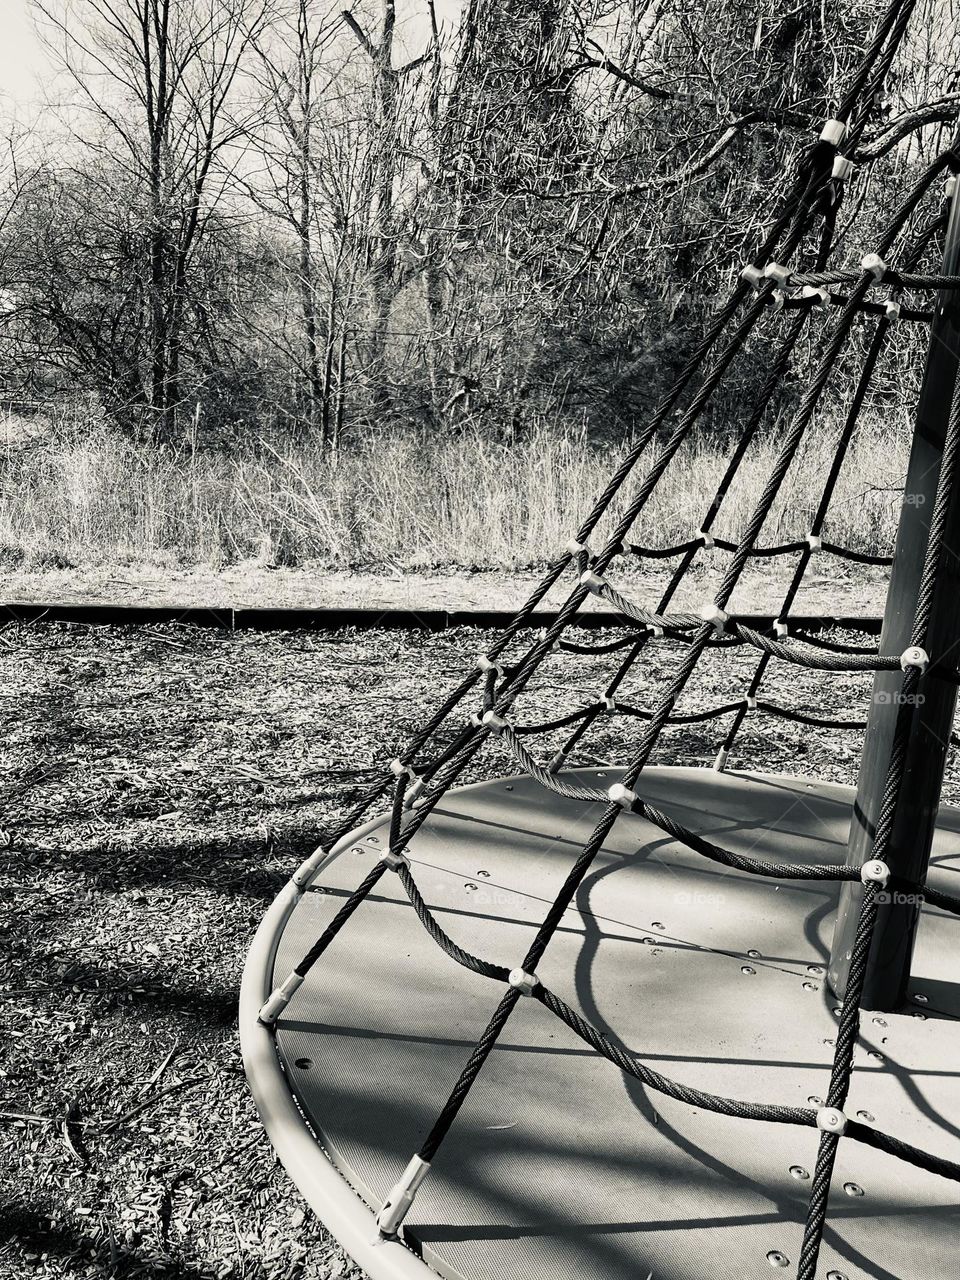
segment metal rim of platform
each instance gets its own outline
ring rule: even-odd
[[[276,1153],[308,1203],[356,1262],[376,1278],[432,1277],[438,1273],[399,1239],[384,1240],[377,1232],[374,1210],[327,1154],[298,1103],[284,1067],[274,1029],[263,1025],[257,1017],[275,982],[274,967],[284,930],[307,886],[299,888],[289,883],[274,900],[257,932],[244,969],[240,1003],[240,1036],[247,1075],[260,1116]],[[332,848],[309,881],[317,880],[341,854],[384,824],[382,815],[357,828]],[[781,775],[739,775],[758,783],[790,783],[800,788],[820,787],[808,779],[788,779]],[[733,777],[702,771],[704,780]],[[491,785],[483,782],[461,789],[468,792]],[[827,784],[826,791],[846,792],[850,789]],[[499,778],[493,784],[510,784],[520,779]],[[676,773],[702,773],[698,770],[680,770]]]
[[[271,991],[274,960],[281,935],[303,891],[289,882],[270,906],[255,935],[247,955],[241,982],[238,1016],[240,1042],[247,1081],[265,1131],[284,1168],[313,1211],[358,1265],[379,1280],[435,1280],[436,1274],[399,1239],[383,1240],[378,1235],[374,1214],[328,1158],[296,1102],[281,1064],[273,1031],[259,1020],[259,1012]],[[304,886],[304,890],[340,852],[368,830],[381,824],[379,817],[363,825],[336,844]]]

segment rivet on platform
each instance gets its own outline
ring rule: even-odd
[[[915,993],[912,998],[915,1002],[919,1003],[924,1004],[928,1002],[928,996],[924,994],[920,993]]]
[[[481,869],[476,872],[477,877],[489,878],[490,872],[484,869]]]
[[[748,975],[752,975],[756,974],[756,970],[754,967],[747,965],[741,965],[741,972]]]
[[[858,1119],[860,1119],[866,1122],[874,1122],[875,1118],[873,1114],[865,1110],[859,1110],[856,1114]]]
[[[464,888],[469,892],[477,891],[478,887],[475,883],[471,882],[465,882]]]
[[[864,1191],[862,1187],[852,1181],[844,1183],[844,1192],[849,1196],[857,1198],[864,1196]]]
[[[823,967],[815,964],[810,964],[806,966],[807,972],[812,974],[819,975],[823,974]]]
[[[826,1280],[849,1280],[846,1274],[836,1270],[832,1270],[827,1273]]]
[[[790,1261],[788,1257],[779,1250],[771,1250],[766,1255],[767,1259],[771,1266],[780,1268],[784,1268],[790,1265]]]
[[[664,930],[665,926],[662,922],[656,921],[651,921],[651,927],[655,929]]]
[[[816,1095],[809,1095],[807,1101],[811,1104],[819,1106],[823,1106],[823,1099]]]
[[[761,953],[755,949],[750,949],[746,952],[749,957],[756,958],[760,957]]]
[[[810,981],[804,981],[802,984],[803,989],[814,991],[820,990],[817,984]]]
[[[804,1167],[797,1165],[792,1165],[789,1169],[790,1176],[799,1181],[809,1180],[810,1176],[809,1172]]]

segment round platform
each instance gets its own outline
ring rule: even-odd
[[[376,1244],[373,1214],[430,1128],[503,990],[452,962],[425,933],[395,876],[386,875],[344,928],[270,1032],[257,1022],[257,1009],[305,952],[383,847],[385,821],[367,824],[335,849],[306,894],[282,893],[257,934],[243,979],[241,1033],[251,1086],[277,1153],[318,1215],[371,1275],[441,1275],[496,1280],[602,1276],[607,1280],[697,1280],[795,1274],[817,1143],[816,1130],[716,1116],[647,1090],[596,1055],[536,1001],[521,1000],[440,1151],[405,1223],[405,1243]],[[836,883],[768,881],[712,865],[632,814],[620,818],[537,971],[545,983],[645,1062],[682,1083],[746,1100],[802,1106],[826,1092],[837,1018],[824,978],[838,893]],[[597,818],[601,806],[557,799],[525,776],[469,786],[448,794],[414,839],[410,852],[416,884],[446,931],[466,949],[509,967],[516,965]],[[940,1156],[960,1161],[960,919],[924,909],[910,991],[922,1000],[902,1014],[865,1015],[847,1113]],[[951,1273],[960,1243],[958,1185],[846,1139],[840,1146],[818,1275],[833,1280],[917,1280]],[[783,777],[650,767],[637,788],[645,799],[725,847],[777,860],[843,862],[853,789]],[[960,810],[942,811],[929,883],[948,892],[960,891]],[[571,770],[591,783],[610,784],[619,771]]]

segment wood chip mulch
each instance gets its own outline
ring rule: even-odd
[[[307,1209],[275,1160],[245,1087],[236,1039],[235,1006],[245,951],[263,912],[301,858],[323,839],[492,637],[482,632],[221,633],[182,626],[136,629],[37,624],[0,629],[0,887],[6,908],[0,921],[0,1276],[182,1278],[186,1280],[314,1280],[361,1275]],[[861,735],[806,727],[753,714],[746,721],[731,764],[840,781],[855,781]],[[620,655],[585,657],[553,654],[514,716],[522,724],[547,719],[596,700]],[[763,693],[769,700],[810,714],[864,717],[870,677],[821,674],[773,663]],[[677,711],[698,710],[742,697],[759,654],[744,647],[709,652]],[[656,759],[701,765],[712,760],[726,720],[669,729]],[[680,654],[676,644],[650,646],[618,696],[647,708]],[[603,717],[580,754],[581,761],[622,762],[643,731],[641,721]],[[492,740],[471,777],[513,772]],[[548,760],[564,736],[525,739],[540,760]],[[957,799],[958,775],[951,768],[947,798]]]

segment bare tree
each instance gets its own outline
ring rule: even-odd
[[[128,192],[142,193],[145,211],[144,261],[148,300],[148,367],[144,372],[144,391],[155,439],[173,441],[182,398],[181,369],[183,334],[193,264],[224,190],[230,149],[243,135],[226,109],[252,42],[269,16],[269,0],[32,0],[48,45],[74,85],[77,141],[94,152],[111,155],[128,176]]]

